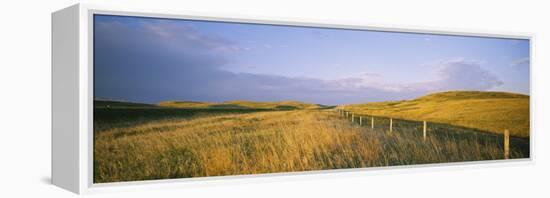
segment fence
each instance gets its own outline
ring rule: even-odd
[[[382,117],[369,115],[359,114],[349,111],[341,109],[337,109],[338,114],[342,117],[349,118],[352,123],[356,123],[360,126],[364,126],[363,124],[363,120],[369,120],[370,117],[370,128],[373,129],[375,128],[375,117],[378,119],[385,119]],[[504,159],[509,159],[510,155],[510,137],[509,130],[505,128],[503,136]],[[423,140],[426,141],[427,139],[428,125],[428,121],[424,120],[420,122],[422,122],[422,132]],[[389,117],[389,118],[384,118],[390,120],[389,121],[388,131],[391,133],[394,129],[394,118]],[[403,120],[410,122],[416,122],[418,121]]]

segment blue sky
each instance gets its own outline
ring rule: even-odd
[[[503,91],[529,94],[529,40],[473,37],[321,28],[181,20],[96,15],[94,27],[95,98],[100,98],[152,103],[167,100],[187,100],[220,102],[230,100],[244,100],[267,101],[292,100],[325,104],[339,104],[408,99],[435,92],[454,90]]]

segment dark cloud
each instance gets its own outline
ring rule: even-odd
[[[172,98],[187,97],[201,94],[196,90],[189,88],[190,84],[196,83],[198,79],[205,79],[201,82],[206,84],[210,80],[223,76],[221,72],[216,72],[217,68],[228,61],[223,52],[232,46],[230,42],[215,37],[202,35],[188,26],[178,25],[150,20],[135,24],[112,21],[104,21],[98,20],[95,25],[94,54],[95,92],[96,96],[145,102],[152,102]]]
[[[379,74],[365,73],[355,77],[332,80],[326,80],[307,78],[295,78],[271,75],[228,72],[221,69],[225,64],[229,63],[231,54],[242,50],[232,42],[212,35],[203,34],[192,27],[163,21],[143,20],[139,23],[122,23],[114,21],[97,20],[95,28],[94,55],[95,97],[141,102],[154,103],[166,100],[184,100],[207,101],[246,100],[264,101],[295,100],[314,103],[328,104],[357,103],[361,102],[406,99],[419,96],[431,91],[438,91],[454,89],[486,90],[502,84],[500,80],[474,62],[460,61],[451,61],[442,64],[438,72],[439,80],[418,83],[390,85],[380,81],[384,79]]]
[[[95,76],[95,96],[99,98],[109,98],[152,103],[164,100],[189,100],[218,101],[242,99],[266,101],[276,100],[303,99],[314,101],[315,93],[304,98],[299,95],[317,92],[322,80],[291,78],[268,75],[246,74],[237,74],[219,69],[228,62],[228,52],[241,50],[228,41],[212,36],[201,34],[192,27],[151,20],[136,24],[100,21],[96,22],[94,70]]]

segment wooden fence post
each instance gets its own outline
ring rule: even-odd
[[[371,116],[371,129],[374,129],[374,118],[375,117]]]
[[[392,130],[393,126],[393,120],[394,119],[390,118],[390,126],[389,131],[392,132],[393,128]]]
[[[427,122],[425,121],[423,121],[423,139],[425,142],[426,138],[427,126]]]
[[[504,131],[504,157],[505,159],[509,159],[509,131],[510,130],[506,129]]]
[[[351,113],[351,121],[353,124],[354,120],[354,113]]]
[[[359,125],[362,126],[362,118],[363,117],[359,116]]]

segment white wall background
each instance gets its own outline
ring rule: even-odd
[[[404,173],[380,174],[362,173],[333,177],[307,177],[303,179],[284,179],[277,181],[169,190],[157,190],[95,195],[99,197],[191,197],[195,196],[236,197],[326,197],[365,196],[384,197],[388,196],[417,197],[549,197],[548,180],[550,176],[550,139],[548,135],[550,114],[550,88],[546,87],[550,82],[550,45],[549,6],[543,1],[468,0],[452,1],[428,0],[403,1],[391,0],[376,2],[361,0],[335,0],[331,1],[311,0],[271,0],[267,1],[247,0],[216,1],[212,0],[97,0],[83,2],[146,9],[177,10],[227,14],[236,13],[260,16],[339,21],[358,24],[379,24],[422,27],[431,27],[502,32],[526,32],[535,34],[534,55],[532,62],[533,98],[535,103],[534,114],[535,151],[536,157],[535,165],[489,168],[472,168],[443,171],[432,169]],[[0,8],[0,189],[0,197],[73,197],[73,194],[50,185],[50,121],[51,117],[50,54],[50,13],[78,2],[70,0],[20,1],[2,1]]]

